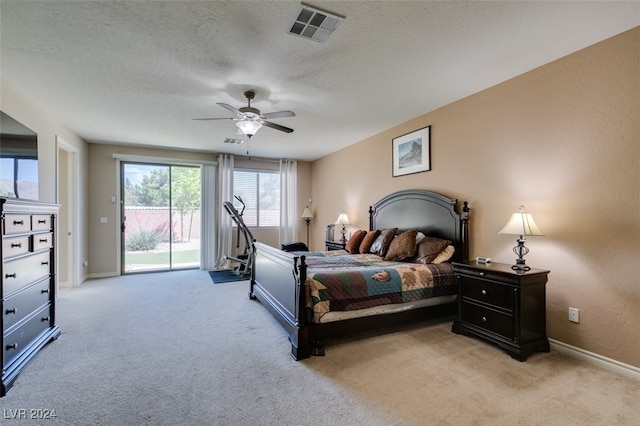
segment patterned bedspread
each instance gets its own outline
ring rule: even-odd
[[[456,294],[457,290],[454,279],[453,268],[450,264],[425,264],[383,261],[380,256],[369,254],[348,255],[346,252],[334,251],[332,252],[307,252],[306,262],[308,266],[306,283],[307,293],[307,316],[309,321],[319,322],[320,318],[329,311],[343,311],[361,309],[385,304],[400,303],[439,296]]]

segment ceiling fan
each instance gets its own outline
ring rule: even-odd
[[[252,89],[243,93],[249,105],[238,109],[225,103],[216,103],[220,106],[236,114],[237,118],[196,118],[193,120],[226,120],[228,119],[236,121],[236,125],[249,139],[263,126],[268,127],[288,133],[294,132],[292,129],[266,120],[268,119],[290,117],[294,117],[295,113],[291,111],[281,111],[261,114],[258,109],[251,107],[251,100],[255,98],[255,93]]]

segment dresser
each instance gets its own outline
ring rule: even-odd
[[[458,289],[458,313],[451,329],[454,333],[472,335],[493,343],[505,350],[514,358],[524,362],[534,351],[549,352],[550,348],[546,333],[546,310],[545,289],[549,270],[533,269],[525,272],[512,270],[510,265],[499,263],[480,264],[474,261],[462,263],[453,263]]]
[[[2,266],[2,297],[1,301],[2,319],[2,370],[0,396],[4,396],[11,388],[21,370],[37,353],[42,347],[59,336],[60,331],[55,322],[55,261],[56,257],[55,246],[56,219],[59,206],[45,203],[0,197],[2,244],[1,248]]]

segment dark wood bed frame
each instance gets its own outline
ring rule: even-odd
[[[456,302],[405,311],[324,323],[309,322],[306,318],[306,291],[305,284],[307,269],[304,254],[286,252],[256,241],[254,247],[255,259],[251,280],[249,298],[258,300],[265,306],[287,331],[291,345],[291,355],[296,361],[311,356],[316,342],[329,337],[338,337],[365,331],[397,326],[433,318],[454,315],[456,310]],[[469,258],[468,228],[469,209],[466,201],[458,213],[456,200],[427,190],[402,190],[386,196],[369,208],[369,230],[398,227],[398,233],[411,229],[418,229],[426,235],[451,240],[456,248],[453,261],[465,261]]]

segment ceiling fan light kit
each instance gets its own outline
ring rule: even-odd
[[[262,114],[258,109],[251,107],[251,100],[255,98],[255,91],[249,90],[244,93],[245,98],[247,99],[248,105],[238,109],[225,103],[216,103],[220,106],[236,114],[236,118],[197,118],[193,120],[223,120],[228,119],[236,121],[236,125],[249,139],[262,127],[269,127],[273,129],[282,131],[286,133],[292,133],[293,129],[268,121],[266,119],[290,117],[294,117],[295,113],[289,110]]]

